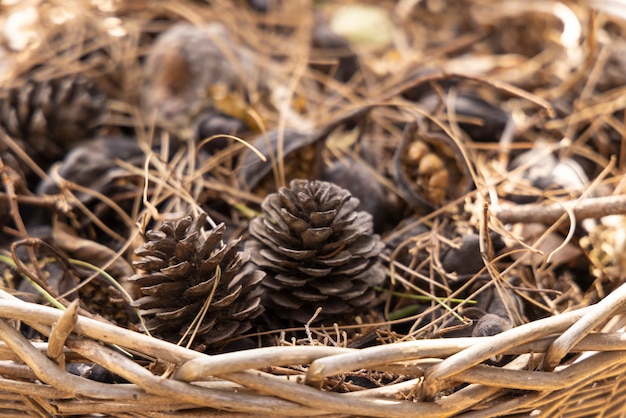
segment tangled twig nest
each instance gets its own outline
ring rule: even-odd
[[[62,398],[71,392],[62,380],[70,372],[110,383],[132,382],[131,395],[150,400],[160,391],[181,394],[179,386],[195,391],[171,410],[200,406],[238,410],[234,397],[224,403],[201,401],[214,382],[220,395],[237,385],[284,398],[276,402],[285,414],[347,413],[336,400],[346,398],[354,414],[375,415],[376,396],[404,397],[416,405],[390,400],[389,417],[422,407],[424,415],[477,411],[490,405],[450,402],[480,391],[480,402],[492,398],[495,413],[521,412],[534,402],[551,413],[567,394],[560,382],[546,382],[544,372],[570,376],[582,387],[590,349],[598,352],[597,363],[607,365],[609,386],[624,363],[606,348],[619,339],[625,259],[624,139],[625,23],[607,1],[534,2],[465,0],[456,2],[404,1],[361,5],[350,2],[188,2],[116,4],[76,2],[76,11],[55,2],[43,2],[36,8],[16,4],[2,18],[3,88],[0,92],[0,268],[8,319],[23,319],[21,326],[3,321],[7,375],[45,382],[48,395]],[[256,350],[261,359],[278,346],[291,354],[263,363],[238,353],[243,369],[224,370],[174,343],[201,351]],[[41,307],[46,321],[34,321],[9,294],[70,312],[61,316]],[[534,387],[484,379],[486,363],[520,383],[525,370],[542,383]],[[402,346],[432,347],[432,359],[404,357],[378,361]],[[22,45],[12,31],[21,15],[34,19]],[[132,336],[129,346],[98,333],[117,327]],[[263,396],[246,394],[241,411],[251,412]],[[101,386],[71,378],[83,391],[93,396]],[[110,354],[133,369],[127,373],[105,358]],[[299,377],[285,395],[282,375]],[[165,355],[139,346],[153,340]],[[242,371],[265,368],[260,380]],[[44,340],[50,361],[35,349]],[[107,345],[99,350],[79,333]],[[36,368],[54,361],[54,373]],[[16,355],[33,370],[11,363]],[[125,401],[131,396],[114,390],[111,395]],[[139,353],[136,358],[123,357],[124,348]],[[539,390],[556,390],[539,401]],[[331,402],[330,391],[347,393]],[[376,22],[376,34],[362,22]],[[534,391],[524,396],[506,389]],[[105,324],[101,330],[86,316]],[[152,334],[138,337],[129,330]]]

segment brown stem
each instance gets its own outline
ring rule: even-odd
[[[16,203],[23,204],[55,209],[57,205],[58,198],[54,196],[44,195],[19,195],[11,196],[4,192],[0,192],[0,201],[5,201],[9,202],[13,199],[18,202]]]
[[[492,208],[492,212],[502,223],[539,223],[550,224],[556,222],[566,211],[572,211],[576,219],[580,220],[588,218],[599,218],[610,215],[626,214],[626,195],[619,195],[615,196],[608,196],[593,198],[588,198],[580,201],[574,200],[548,204],[537,203],[497,208]]]

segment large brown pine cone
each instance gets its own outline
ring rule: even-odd
[[[360,202],[346,190],[332,183],[320,181],[293,180],[288,188],[282,188],[276,193],[268,195],[262,203],[263,214],[251,222],[249,229],[252,237],[246,244],[252,255],[252,261],[269,274],[262,283],[265,288],[264,305],[282,317],[306,323],[319,307],[323,308],[318,320],[333,319],[356,313],[367,306],[375,296],[374,287],[382,283],[385,276],[377,257],[383,248],[380,238],[372,232],[372,217],[369,213],[356,210]]]
[[[101,122],[106,110],[106,97],[96,86],[80,75],[71,75],[60,78],[41,82],[30,80],[25,81],[21,86],[8,89],[0,99],[0,125],[13,138],[21,140],[27,151],[34,154],[35,160],[42,160],[49,162],[59,159],[77,142],[93,135]]]
[[[134,302],[134,306],[138,307],[142,316],[146,321],[148,330],[155,336],[172,342],[187,341],[197,318],[206,309],[201,323],[196,332],[196,342],[203,342],[206,347],[215,346],[247,331],[251,328],[250,320],[262,313],[260,281],[266,276],[248,261],[248,254],[239,251],[239,239],[224,245],[220,242],[226,227],[223,223],[205,233],[202,229],[206,222],[206,213],[194,218],[188,216],[171,222],[165,221],[160,230],[151,230],[146,233],[147,242],[135,251],[142,258],[133,264],[146,272],[132,276],[130,280],[138,285],[143,296]]]

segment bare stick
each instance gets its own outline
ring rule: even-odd
[[[508,207],[492,208],[492,212],[502,223],[539,223],[550,224],[555,222],[567,211],[571,211],[578,221],[588,218],[599,218],[610,215],[626,214],[626,195],[618,195],[593,198],[588,198],[581,201],[573,200],[556,203],[546,204],[541,203],[520,205]]]
[[[78,312],[79,302],[77,298],[69,305],[60,318],[53,326],[49,337],[47,353],[49,357],[57,361],[60,368],[64,369],[65,363],[63,348],[67,339],[74,329],[78,319]]]

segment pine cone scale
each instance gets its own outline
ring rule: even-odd
[[[370,240],[358,239],[360,240],[355,241],[350,248],[352,255],[356,256],[367,257],[371,254],[379,254],[382,250],[384,248],[384,244],[381,242],[373,242]]]
[[[169,281],[150,286],[142,286],[141,289],[142,293],[149,296],[165,296],[174,292],[180,292],[184,286],[178,281]]]
[[[150,315],[152,309],[168,309],[174,307],[180,307],[181,301],[177,300],[169,299],[165,304],[160,298],[153,296],[143,296],[132,303],[132,307],[140,308],[140,312],[144,315],[145,314]]]
[[[339,276],[352,277],[356,278],[359,274],[365,272],[365,274],[368,274],[367,269],[369,267],[369,263],[367,259],[357,260],[351,260],[351,263],[340,267],[335,270],[335,273]]]
[[[232,293],[225,295],[220,299],[211,302],[211,309],[220,309],[228,306],[232,304],[240,295],[243,288],[241,285],[232,290]]]
[[[310,286],[318,290],[321,294],[326,295],[332,296],[341,295],[349,295],[348,291],[355,286],[353,282],[346,280],[326,279],[328,280],[316,280],[311,282]]]
[[[198,234],[199,233],[195,232],[177,243],[176,243],[174,251],[174,256],[178,259],[183,259],[188,258],[191,252],[195,251],[195,247],[194,243],[198,238]]]
[[[266,245],[272,246],[271,242],[277,245],[281,245],[283,243],[293,246],[299,245],[300,240],[278,228],[278,226],[264,219],[262,223],[256,222],[251,223],[250,227],[251,233],[255,233],[260,234],[265,233],[265,230],[271,231],[271,235],[264,236]],[[286,231],[288,228],[286,224],[284,228]]]
[[[336,219],[337,215],[337,210],[331,209],[332,210],[312,212],[309,216],[309,220],[312,227],[317,228],[323,227],[327,227],[332,224],[332,221]]]
[[[164,274],[155,272],[151,274],[136,274],[127,280],[131,283],[134,283],[141,287],[142,286],[150,286],[158,284],[164,282],[169,281],[174,279]]]
[[[276,266],[277,269],[281,269],[285,270],[298,268],[300,263],[282,258],[280,254],[268,249],[263,249],[256,252],[252,251],[253,252],[252,261],[257,265],[261,267],[269,267]]]
[[[319,228],[310,228],[302,232],[301,238],[303,243],[305,247],[309,248],[318,246],[332,236],[333,232],[332,228],[326,227]]]
[[[352,252],[345,250],[334,253],[336,254],[331,253],[330,256],[318,256],[317,260],[321,260],[324,265],[331,267],[338,267],[347,263],[353,256]]]
[[[295,234],[300,234],[306,232],[312,226],[308,222],[303,219],[297,217],[289,212],[283,208],[280,213],[282,219],[287,225],[290,231]]]
[[[282,255],[289,257],[291,259],[301,261],[309,259],[315,256],[317,250],[305,250],[293,249],[281,246],[280,246],[275,249]]]
[[[314,278],[322,278],[326,276],[331,273],[332,269],[333,268],[327,267],[310,267],[300,266],[302,267],[298,267],[298,271],[299,271],[305,274]]]
[[[163,245],[168,236],[165,232],[158,230],[150,230],[145,233],[145,236],[149,241],[144,244],[143,248],[152,248],[157,245]],[[175,245],[174,240],[167,240],[170,242]],[[140,247],[137,251],[141,251]],[[170,251],[165,251],[168,252]]]
[[[326,301],[328,298],[328,296],[323,294],[317,294],[313,293],[309,290],[310,291],[298,291],[298,290],[293,292],[293,297],[299,298],[303,301],[308,302],[315,302]]]
[[[197,313],[197,308],[199,304],[188,304],[178,309],[166,311],[158,312],[156,313],[156,317],[161,321],[172,321],[183,318],[194,313]]]
[[[273,281],[280,283],[280,285],[285,285],[295,287],[306,284],[310,279],[305,276],[301,275],[278,274],[273,277]]]
[[[240,321],[245,319],[249,317],[255,317],[262,312],[263,308],[261,304],[260,294],[259,292],[258,297],[254,303],[236,310],[236,312],[232,315],[233,319],[239,320]]]
[[[152,256],[147,256],[136,262],[133,264],[138,268],[144,270],[159,270],[162,268],[166,268],[167,264],[163,259]]]
[[[304,300],[301,298],[295,299],[294,295],[281,292],[268,292],[267,297],[273,304],[280,306],[284,308],[289,309],[296,311],[300,309],[304,303]]]
[[[373,266],[370,270],[364,271],[358,275],[354,276],[355,280],[359,280],[368,285],[375,285],[383,281],[386,274],[380,266]]]
[[[192,264],[187,261],[184,261],[177,264],[166,267],[160,269],[161,273],[174,278],[177,279],[187,276],[192,269],[193,268]]]
[[[158,260],[162,260],[167,256],[166,252],[155,249],[149,249],[145,248],[140,251],[136,251],[136,255],[140,257],[153,257],[153,259]]]

